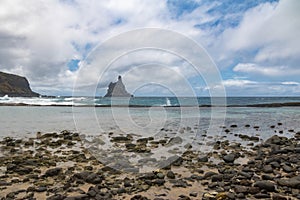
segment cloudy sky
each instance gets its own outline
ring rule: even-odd
[[[108,82],[116,80],[118,74],[122,74],[129,91],[137,95],[158,95],[179,94],[176,90],[180,91],[180,95],[189,95],[192,87],[193,92],[198,95],[209,95],[210,89],[224,86],[228,96],[300,96],[300,0],[294,0],[183,0],[113,0],[109,1],[89,0],[0,0],[0,71],[26,76],[30,81],[32,89],[39,93],[51,95],[72,95],[74,83],[81,89],[83,94],[91,81],[97,82],[97,94],[104,95]],[[221,76],[214,79],[221,81],[215,85],[207,85],[207,80],[215,77],[206,77],[194,70],[187,60],[163,50],[145,49],[121,55],[114,60],[107,71],[107,66],[102,66],[101,58],[94,53],[101,45],[126,32],[144,28],[158,28],[176,32],[198,43],[207,53],[215,64]],[[87,67],[92,63],[105,72],[100,78],[94,67]],[[172,43],[180,45],[180,41],[169,39]],[[143,39],[147,40],[147,35],[142,35]],[[191,52],[188,48],[182,51]]]

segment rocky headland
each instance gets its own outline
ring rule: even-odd
[[[19,76],[17,75],[0,72],[0,96],[4,96],[7,95],[10,97],[37,97],[41,96],[37,93],[32,91],[29,84],[28,80],[24,77]]]

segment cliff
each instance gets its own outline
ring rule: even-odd
[[[37,97],[40,95],[37,93],[33,92],[30,88],[28,80],[24,77],[23,77],[16,75],[0,72],[0,96],[8,95],[10,97]]]
[[[103,97],[133,97],[133,95],[132,95],[126,91],[125,85],[123,84],[121,76],[119,76],[118,79],[118,81],[114,83],[112,82],[109,84],[107,92],[105,96]]]

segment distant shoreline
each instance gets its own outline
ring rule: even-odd
[[[166,106],[162,106],[138,105],[58,105],[60,104],[46,105],[30,104],[22,103],[0,103],[0,106],[19,106],[38,107],[127,107],[138,108],[157,107],[168,107],[172,108],[173,107],[196,107],[194,106],[185,105],[183,106],[178,105]],[[286,102],[284,103],[266,103],[258,104],[238,105],[199,105],[199,107],[262,107],[266,108],[283,107],[300,107],[300,102]]]

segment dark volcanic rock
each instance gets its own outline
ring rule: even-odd
[[[272,192],[273,191],[275,191],[275,184],[273,182],[269,181],[259,181],[255,182],[254,186],[257,187],[261,188],[259,189],[264,189],[264,190]]]
[[[24,77],[19,76],[11,74],[0,72],[0,96],[9,95],[7,96],[14,97],[37,97],[40,95],[37,93],[33,92],[30,88],[28,80]]]
[[[45,176],[48,177],[57,176],[62,170],[62,168],[54,168],[50,169],[45,172]]]
[[[95,184],[101,183],[103,179],[102,176],[99,175],[92,172],[84,171],[79,173],[78,173],[73,176],[77,178],[78,179],[79,179],[83,180],[88,183]]]
[[[233,163],[236,158],[236,155],[233,153],[232,153],[225,155],[223,158],[223,160],[227,163]]]
[[[167,177],[171,179],[174,179],[175,177],[175,176],[174,172],[170,171],[167,172]]]
[[[123,84],[121,76],[119,76],[118,79],[118,81],[114,83],[112,82],[109,84],[107,92],[105,96],[103,97],[130,97],[134,96],[132,95],[126,91],[125,85]]]
[[[300,189],[300,176],[296,176],[288,179],[280,179],[277,181],[278,185],[292,187],[290,188],[295,188]]]

